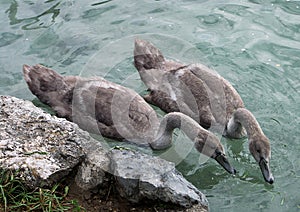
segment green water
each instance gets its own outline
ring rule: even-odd
[[[281,1],[255,0],[247,1],[235,0],[230,2],[219,0],[208,1],[202,0],[160,0],[126,0],[120,1],[55,0],[41,1],[22,0],[16,1],[0,0],[0,94],[11,95],[21,98],[31,100],[35,98],[28,89],[22,77],[21,68],[24,63],[31,65],[41,63],[50,67],[65,75],[69,74],[86,76],[93,75],[103,76],[112,81],[120,83],[143,93],[145,89],[132,64],[133,38],[137,36],[153,41],[169,57],[188,62],[201,62],[211,67],[231,82],[241,95],[247,108],[251,110],[257,118],[265,133],[270,139],[272,147],[271,167],[276,182],[272,185],[268,185],[264,182],[258,167],[249,153],[246,139],[232,140],[222,138],[222,142],[232,163],[239,172],[235,177],[229,175],[212,160],[202,159],[196,151],[187,148],[186,154],[180,155],[176,149],[183,148],[189,145],[181,145],[178,138],[185,138],[179,131],[175,147],[166,154],[160,153],[161,157],[174,161],[181,172],[208,197],[211,211],[300,211],[300,145],[299,134],[300,112],[299,108],[300,98],[300,77],[299,73],[300,61],[300,1]]]

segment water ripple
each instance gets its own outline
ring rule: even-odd
[[[44,10],[44,8],[36,7],[35,7],[33,12],[31,16],[30,17],[20,18],[17,17],[17,12],[21,13],[23,11],[17,8],[21,7],[22,9],[27,8],[28,8],[29,12],[31,9],[30,5],[21,2],[13,1],[10,6],[6,11],[10,20],[10,24],[13,25],[23,23],[22,29],[27,30],[37,29],[42,28],[47,28],[56,22],[55,21],[55,20],[57,16],[58,16],[60,11],[57,7],[58,7],[60,3],[59,2],[41,12],[40,10]],[[45,3],[49,3],[53,1],[48,1]],[[29,16],[26,13],[25,16]],[[43,7],[45,6],[40,6]]]
[[[113,0],[104,0],[106,1],[102,1],[97,3],[93,3],[92,6],[97,6],[98,5],[105,4],[112,1]]]
[[[196,17],[200,22],[209,27],[211,26],[215,27],[219,27],[231,29],[234,27],[235,22],[231,20],[224,17],[223,15],[219,14],[211,14],[209,15],[200,15]]]
[[[284,71],[284,67],[288,66],[297,67],[295,66],[296,64],[297,66],[299,57],[298,56],[300,53],[300,49],[288,47],[284,45],[280,45],[275,43],[268,42],[262,41],[264,42],[259,42],[255,44],[252,48],[253,48],[253,50],[256,54],[257,59],[262,62],[267,64],[271,64],[275,67]]]
[[[300,2],[298,1],[286,1],[284,2],[275,2],[276,6],[277,5],[283,10],[287,13],[290,14],[299,15],[300,13]]]
[[[264,16],[265,17],[260,17],[253,19],[253,22],[259,25],[263,26],[263,28],[268,28],[266,29],[271,30],[276,34],[282,37],[286,37],[291,39],[298,40],[300,39],[300,36],[297,31],[295,31],[285,26],[288,24],[283,22],[285,21],[278,19],[280,18],[273,19],[275,18],[267,18]],[[294,28],[297,26],[293,25],[293,29]],[[274,27],[275,26],[277,27]]]
[[[20,34],[16,34],[8,32],[3,32],[2,34],[1,32],[0,43],[0,47],[6,46],[11,44],[13,43],[21,37],[23,36]]]
[[[103,14],[104,13],[106,13],[110,11],[111,10],[115,9],[118,6],[113,5],[111,6],[103,7],[95,9],[95,8],[87,10],[87,12],[86,10],[82,16],[83,19],[88,19],[95,18]]]
[[[234,4],[227,4],[225,5],[220,6],[217,8],[221,11],[232,14],[236,16],[236,15],[239,16],[245,16],[252,15],[252,14],[249,10],[248,12],[249,7],[247,6],[240,5]]]

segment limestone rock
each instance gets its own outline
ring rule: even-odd
[[[75,178],[75,181],[77,185],[78,186],[85,191],[92,190],[96,188],[103,183],[106,179],[106,174],[109,173],[109,166],[110,160],[108,156],[107,155],[108,150],[103,147],[99,141],[93,140],[91,140],[82,145],[86,153],[86,156],[84,160],[80,165],[78,169],[78,172]]]
[[[125,150],[112,150],[110,154],[111,160],[110,167],[111,171],[116,178],[117,188],[121,196],[125,197],[132,202],[138,202],[144,199],[158,200],[175,204],[188,208],[192,207],[194,205],[201,205],[203,209],[208,207],[208,203],[206,197],[195,187],[184,178],[175,168],[175,164],[164,160],[158,157],[155,157],[137,152]]]
[[[80,129],[74,124],[69,122],[64,119],[57,118],[46,113],[42,110],[34,106],[31,102],[22,100],[12,97],[4,96],[0,96],[0,169],[7,169],[16,170],[20,176],[29,187],[34,188],[37,186],[50,186],[66,175],[78,164],[82,161],[85,154],[81,147],[81,143],[86,142],[89,138],[88,134]]]

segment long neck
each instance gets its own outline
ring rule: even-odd
[[[239,137],[236,135],[242,134],[242,127],[244,127],[247,133],[248,140],[249,139],[250,139],[259,134],[259,135],[263,134],[263,132],[259,124],[256,119],[250,111],[244,108],[239,108],[234,112],[232,117],[229,121],[227,125],[227,133],[233,137]]]
[[[172,135],[173,131],[175,128],[179,128],[192,140],[193,140],[200,134],[204,136],[208,134],[206,130],[201,127],[198,123],[188,116],[185,115],[181,113],[175,112],[173,112],[166,115],[165,115],[160,124],[157,135],[151,144],[152,148],[157,149],[163,149],[171,145],[172,139]]]

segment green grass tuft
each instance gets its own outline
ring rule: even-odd
[[[58,184],[54,185],[51,189],[41,188],[37,188],[33,191],[28,189],[21,181],[17,179],[12,171],[8,171],[0,170],[0,211],[42,211],[46,212],[55,211],[85,211],[85,209],[80,206],[76,200],[69,200],[66,198],[69,191],[69,187]]]

